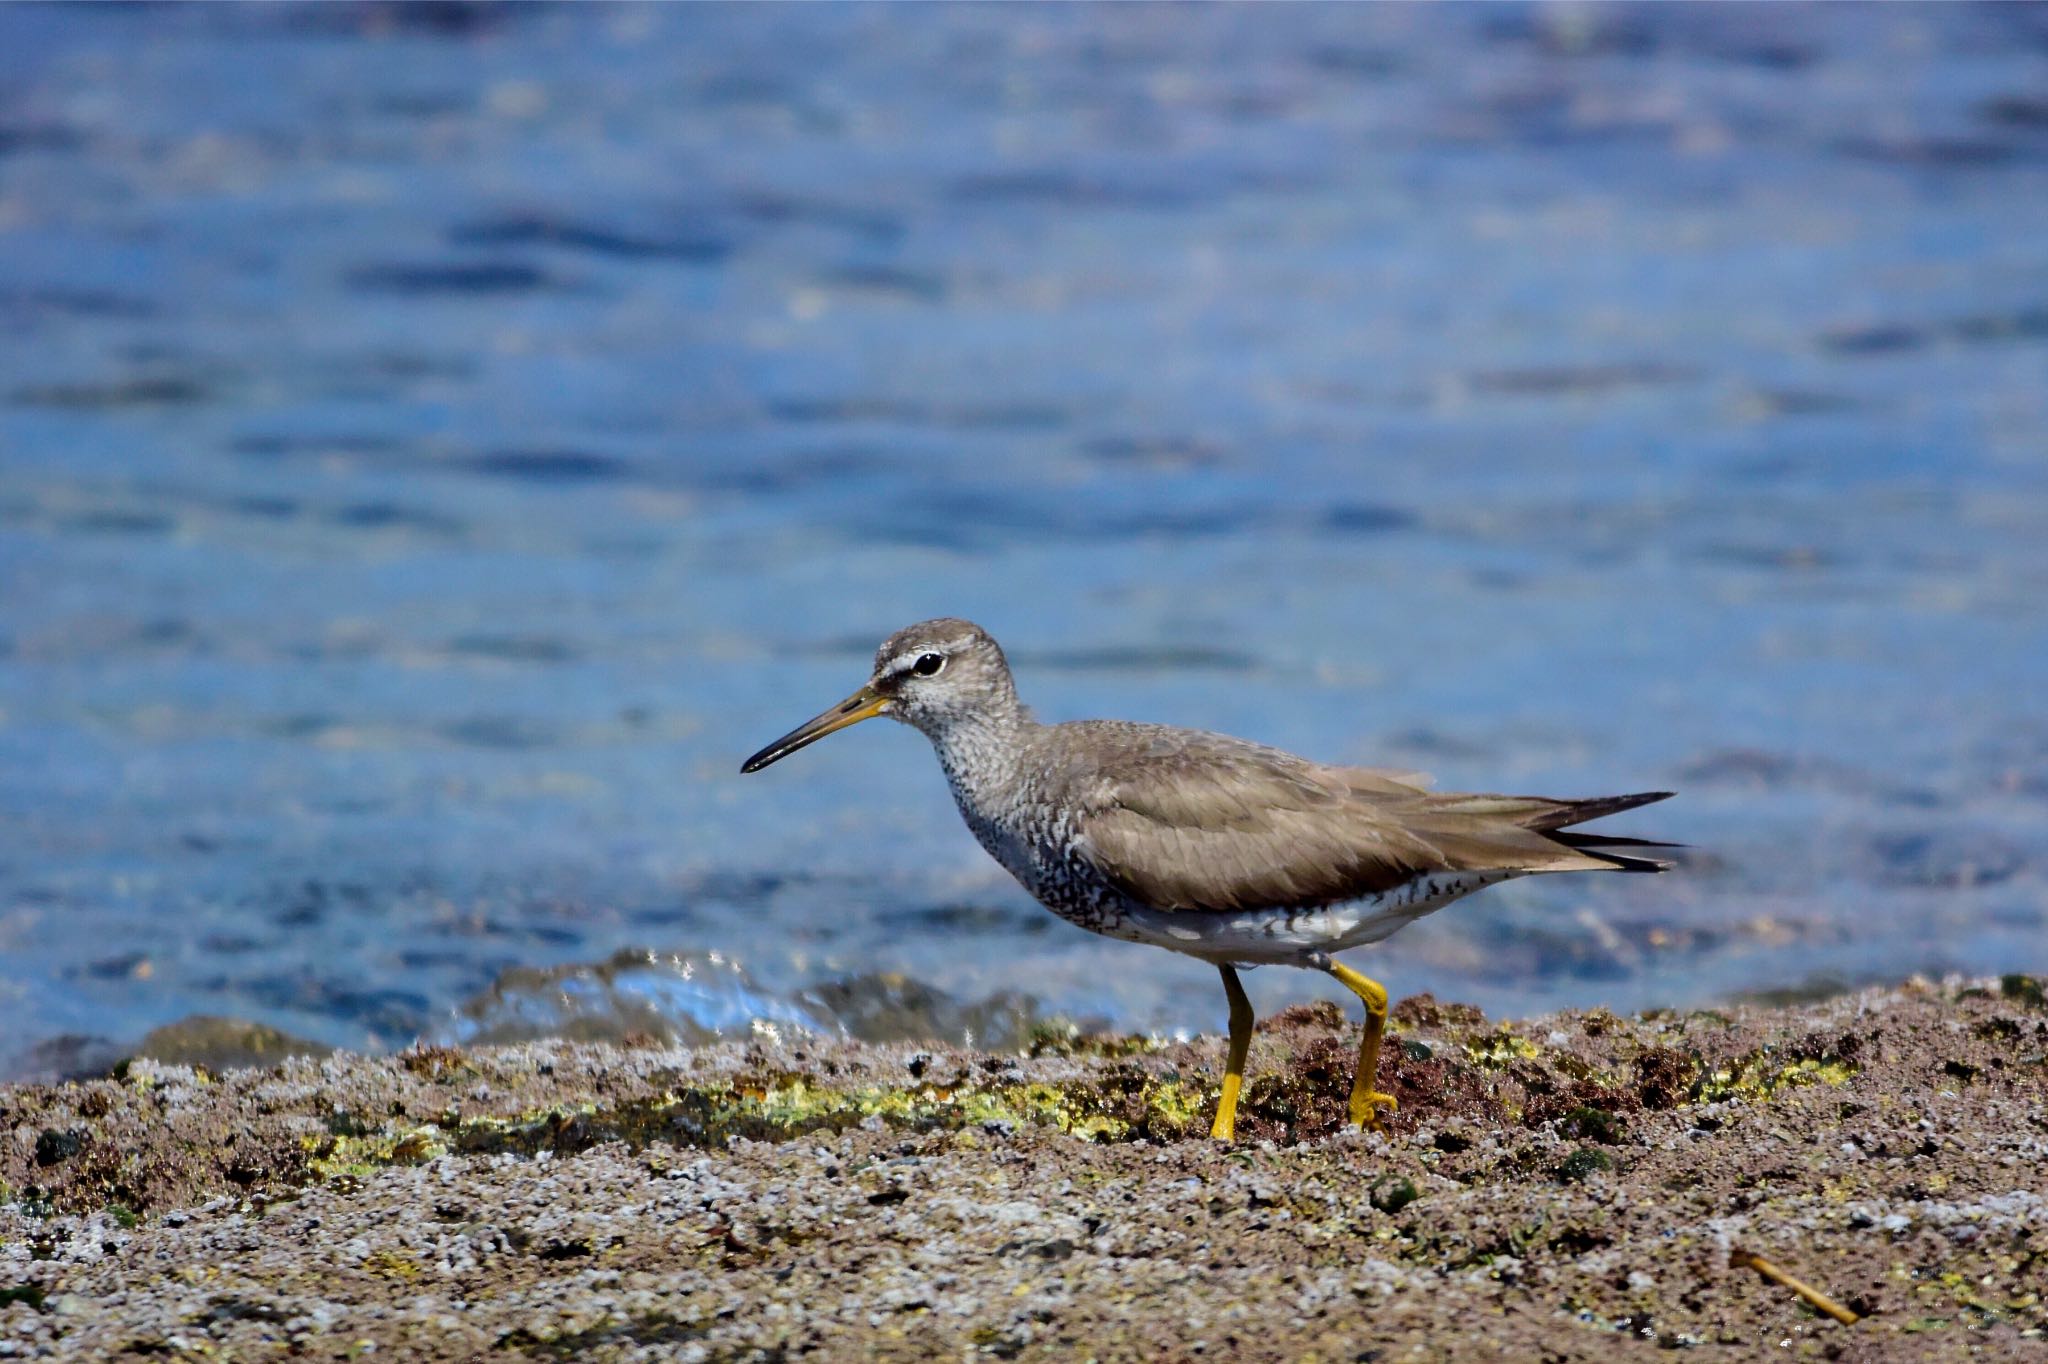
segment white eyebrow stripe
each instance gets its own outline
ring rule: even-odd
[[[904,653],[891,660],[885,673],[892,675],[909,670],[925,654],[937,652],[948,659],[968,643],[966,638],[940,644],[925,645]]]

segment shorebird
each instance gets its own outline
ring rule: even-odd
[[[1481,888],[1530,874],[1575,871],[1658,872],[1671,863],[1615,849],[1675,845],[1567,830],[1590,820],[1664,799],[1672,793],[1654,792],[1579,800],[1430,791],[1416,774],[1324,764],[1215,732],[1102,719],[1041,725],[1020,702],[1004,652],[987,632],[967,620],[941,617],[900,629],[880,645],[869,680],[856,693],[747,758],[741,771],[753,773],[838,730],[880,715],[914,726],[931,740],[964,820],[984,849],[1052,912],[1100,935],[1169,948],[1218,966],[1229,1008],[1229,1056],[1211,1137],[1231,1140],[1254,1019],[1238,968],[1274,963],[1328,972],[1364,1001],[1366,1024],[1349,1101],[1351,1121],[1376,1130],[1397,1101],[1374,1087],[1389,998],[1383,986],[1335,960],[1333,953],[1383,940],[1417,919]]]

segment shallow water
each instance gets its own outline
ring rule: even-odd
[[[910,619],[964,613],[998,633],[1043,716],[1123,715],[1224,729],[1332,759],[1427,769],[1444,785],[1579,794],[1673,786],[1682,798],[1615,823],[1698,845],[1683,875],[1525,881],[1472,897],[1359,959],[1400,994],[1429,989],[1501,1010],[1689,1003],[1932,972],[2040,967],[2048,918],[2048,638],[2048,27],[2039,8],[474,8],[19,8],[0,20],[0,1040],[14,1054],[61,1033],[127,1039],[185,1013],[237,1014],[348,1047],[471,1034],[514,991],[627,948],[737,963],[766,1000],[896,971],[974,1005],[1000,993],[1133,1027],[1214,1029],[1223,1005],[1209,967],[1081,934],[1038,909],[965,836],[918,736],[874,724],[743,780],[739,758],[859,683],[874,642]],[[1331,992],[1319,978],[1266,969],[1251,980],[1262,1009]],[[733,994],[638,991],[705,1026],[728,1026]]]

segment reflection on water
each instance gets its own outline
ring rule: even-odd
[[[483,994],[464,1003],[452,1019],[441,1021],[432,1035],[436,1041],[460,1044],[502,1044],[550,1037],[616,1041],[636,1035],[666,1043],[698,1043],[775,1028],[803,1031],[833,1031],[835,1021],[827,1010],[805,1002],[787,1000],[755,984],[735,961],[718,952],[667,954],[625,951],[600,964],[508,971]]]
[[[1213,972],[1071,930],[1027,901],[960,831],[921,739],[872,725],[746,780],[738,758],[854,686],[876,639],[922,615],[970,614],[1010,645],[1026,696],[1050,717],[1117,714],[1223,728],[1326,757],[1432,770],[1443,784],[1575,794],[1674,785],[1683,798],[1624,823],[1698,846],[1683,876],[1516,882],[1426,921],[1371,957],[1390,984],[1507,1009],[1690,1002],[1925,972],[2041,965],[2048,732],[2039,709],[2048,547],[2048,123],[2038,91],[2048,32],[2030,8],[836,9],[337,6],[0,12],[0,756],[0,1036],[74,1059],[187,1014],[233,1015],[348,1047],[607,1024],[674,1036],[772,1009],[867,1028],[1009,1036],[1043,1011],[1149,1028],[1217,1027]],[[613,960],[629,946],[671,961],[745,960],[717,1008]],[[1262,1007],[1329,991],[1307,975],[1259,971]]]

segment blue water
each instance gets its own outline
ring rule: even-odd
[[[1681,798],[1615,824],[1698,845],[1682,875],[1524,881],[1466,900],[1359,960],[1400,994],[1429,989],[1499,1010],[1689,1003],[1938,972],[2048,967],[2048,11],[2041,8],[332,7],[0,8],[0,1054],[66,1034],[124,1041],[190,1012],[240,1015],[355,1048],[448,1034],[502,974],[601,962],[622,948],[717,957],[771,995],[897,971],[970,1002],[1005,992],[1130,1027],[1215,1029],[1223,1003],[1209,967],[1075,931],[1040,910],[973,846],[919,737],[876,723],[745,779],[740,758],[857,685],[881,635],[928,614],[970,615],[1002,639],[1044,717],[1119,715],[1223,729],[1327,758],[1430,770],[1443,785],[1575,795],[1671,786]],[[1251,979],[1262,1009],[1331,992],[1315,976],[1266,969]]]

